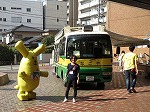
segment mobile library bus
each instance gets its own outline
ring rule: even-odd
[[[54,49],[52,54],[53,63],[52,65],[53,69],[53,73],[55,73],[57,77],[58,77],[64,80],[66,87],[67,82],[66,78],[67,66],[70,62],[69,56],[72,55],[76,55],[78,58],[77,62],[80,66],[80,71],[78,80],[79,84],[84,83],[97,83],[97,87],[100,88],[104,89],[105,85],[104,83],[106,82],[110,82],[112,79],[112,46],[109,34],[106,32],[94,32],[92,26],[78,27],[71,27],[67,26],[58,33],[55,37]]]

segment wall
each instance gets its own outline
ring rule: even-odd
[[[140,38],[146,38],[146,34],[150,33],[150,10],[143,9],[127,5],[114,2],[108,2],[107,7],[107,18],[108,22],[106,24],[106,29],[107,29],[114,32],[125,35]]]
[[[52,56],[51,52],[50,54],[42,54],[42,60],[40,60],[40,56],[38,56],[38,60],[39,64],[44,63],[50,63],[50,59]]]
[[[45,11],[45,29],[54,30],[58,30],[59,28],[59,30],[63,28],[67,23],[67,2],[62,2],[55,0],[46,0]],[[57,9],[57,5],[59,8],[60,9]],[[58,22],[57,20],[58,18]]]

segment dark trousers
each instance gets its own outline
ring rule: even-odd
[[[77,79],[68,79],[67,89],[66,90],[65,96],[68,100],[68,96],[71,85],[73,84],[74,94],[73,93],[73,98],[76,98],[77,94]]]

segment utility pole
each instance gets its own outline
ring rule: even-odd
[[[98,26],[100,22],[99,20],[100,18],[100,7],[101,3],[100,5],[101,1],[102,0],[99,0],[98,3]]]
[[[75,3],[74,0],[73,1],[73,14],[72,12],[73,16],[73,21],[72,19],[73,23],[73,27],[75,27],[75,14],[74,16],[75,12],[74,13],[75,9],[74,10],[75,6],[74,7]]]

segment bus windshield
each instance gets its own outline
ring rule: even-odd
[[[69,56],[74,54],[75,55],[79,58],[108,58],[106,57],[111,58],[112,56],[112,47],[111,43],[110,36],[106,34],[83,34],[79,35],[72,35],[68,37],[67,41],[67,45],[66,54],[68,58]]]

